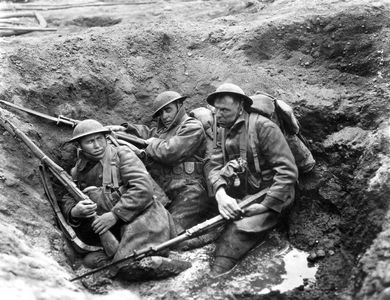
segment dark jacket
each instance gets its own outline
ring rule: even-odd
[[[85,187],[95,186],[101,189],[99,193],[93,192],[87,194],[93,201],[98,204],[98,214],[110,211],[114,213],[119,219],[116,225],[120,227],[120,243],[118,251],[113,259],[119,259],[127,255],[133,250],[150,245],[155,245],[164,242],[173,236],[170,215],[161,204],[152,197],[153,190],[150,176],[142,163],[139,159],[130,149],[125,146],[114,147],[113,145],[108,144],[103,158],[98,161],[92,161],[81,155],[72,172],[73,177],[77,180],[77,184],[82,191]],[[71,208],[76,205],[76,201],[70,196],[65,196],[60,203],[63,212],[69,223],[76,227],[86,225],[80,220],[72,220],[70,213]],[[114,168],[110,176],[116,176],[116,181],[119,185],[119,189],[115,189],[111,184],[106,188],[112,192],[104,196],[103,182],[105,167],[108,162],[109,168]]]
[[[251,130],[256,132],[246,132],[247,137],[246,150],[248,168],[253,182],[248,182],[249,186],[253,193],[261,186],[268,182],[270,189],[265,198],[261,203],[265,206],[277,212],[281,212],[283,208],[287,207],[292,203],[294,194],[294,186],[297,180],[298,172],[290,149],[281,131],[277,125],[268,119],[260,115],[256,115],[255,119],[255,123]],[[230,129],[223,130],[224,140],[224,145],[218,142],[217,147],[211,157],[211,170],[209,175],[209,179],[215,192],[219,187],[228,185],[228,181],[220,173],[226,162],[240,157],[240,138],[247,128],[246,123],[248,119],[248,115],[245,111],[236,121]],[[260,174],[255,170],[254,161],[253,149],[248,141],[251,135],[256,135],[256,144],[255,146],[261,170]]]
[[[145,150],[148,157],[162,165],[166,172],[170,170],[184,162],[202,162],[206,152],[206,140],[204,130],[201,122],[194,118],[188,116],[185,112],[183,106],[179,111],[169,128],[163,128],[160,123],[157,128],[150,128],[144,125],[126,124],[126,132],[133,134],[144,139],[153,137],[157,138],[149,144]]]

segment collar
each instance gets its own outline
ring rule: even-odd
[[[89,165],[95,165],[96,163],[104,161],[104,159],[108,156],[106,155],[110,155],[111,151],[107,148],[112,146],[109,144],[108,143],[104,153],[103,152],[103,156],[97,157],[95,157],[89,154],[82,151],[82,150],[78,152],[79,160],[77,164],[77,169],[79,172],[84,170]]]
[[[173,128],[174,128],[180,124],[185,120],[189,117],[188,116],[184,107],[185,106],[181,106],[176,115],[174,119],[171,124],[167,128],[165,127],[164,126],[160,120],[159,118],[158,122],[158,126],[157,126],[159,134],[163,133],[168,132]]]
[[[226,129],[228,134],[231,132],[239,131],[237,130],[242,127],[243,124],[245,124],[245,122],[248,117],[248,113],[244,110],[243,110],[242,114],[237,118],[235,122],[230,128]]]

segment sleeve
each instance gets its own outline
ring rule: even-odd
[[[125,132],[136,136],[143,139],[148,139],[152,137],[156,136],[157,129],[155,128],[149,128],[148,126],[144,125],[140,125],[128,123],[123,123],[122,126],[126,128],[125,131]]]
[[[125,147],[121,147],[118,149],[119,163],[119,170],[124,189],[120,199],[111,210],[118,218],[127,223],[133,220],[153,203],[153,189],[151,179],[149,174],[140,160],[132,151]]]
[[[184,161],[188,158],[193,156],[203,144],[205,148],[205,134],[202,125],[199,121],[189,117],[181,126],[177,133],[173,137],[166,139],[159,139],[157,138],[150,143],[145,150],[148,156],[158,162],[168,165],[175,165]]]
[[[210,185],[211,185],[213,194],[222,186],[227,186],[227,182],[220,174],[221,169],[224,167],[224,160],[222,146],[223,148],[223,146],[219,139],[218,141],[210,156],[210,160],[208,161],[206,166],[208,174],[208,178]],[[219,134],[224,134],[224,132],[220,131]]]
[[[262,203],[265,206],[277,212],[281,212],[285,205],[291,201],[294,195],[295,184],[298,176],[298,172],[293,155],[282,132],[276,124],[270,121],[266,122],[268,123],[260,125],[256,124],[259,151],[264,157],[266,164],[272,169],[274,174],[272,184],[268,193]]]
[[[77,202],[75,201],[73,197],[71,197],[68,193],[64,194],[62,198],[59,199],[58,203],[67,223],[73,227],[78,227],[80,224],[80,220],[78,219],[73,218],[70,213],[72,208],[76,205]]]

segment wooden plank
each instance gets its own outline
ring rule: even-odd
[[[146,2],[114,3],[97,3],[75,4],[64,5],[42,6],[29,6],[27,5],[15,6],[8,8],[3,8],[2,10],[37,10],[39,11],[56,10],[85,7],[93,7],[112,6],[139,5],[152,4],[157,2],[155,1],[148,1],[150,2]]]
[[[4,26],[0,26],[0,30],[5,30],[22,31],[55,31],[58,29],[56,28],[51,28],[33,27],[22,27],[20,26],[16,27]]]

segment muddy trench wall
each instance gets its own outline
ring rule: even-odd
[[[119,124],[125,121],[151,124],[150,104],[156,94],[163,90],[173,89],[190,96],[188,108],[206,105],[203,99],[223,81],[239,83],[249,95],[262,89],[293,105],[318,162],[318,172],[315,178],[302,179],[301,195],[290,217],[289,238],[293,244],[308,251],[326,250],[327,256],[316,261],[321,265],[315,289],[291,292],[290,299],[300,295],[301,299],[326,294],[331,298],[346,295],[363,299],[370,296],[377,297],[389,286],[389,280],[383,270],[387,268],[385,260],[389,246],[385,244],[388,228],[388,166],[389,142],[387,118],[389,110],[389,91],[386,79],[389,73],[388,58],[389,10],[374,8],[323,16],[313,16],[293,23],[279,20],[264,24],[240,25],[233,21],[227,21],[227,25],[202,25],[184,26],[173,23],[134,27],[118,26],[114,29],[90,29],[86,33],[44,40],[41,44],[39,51],[35,51],[35,42],[32,38],[2,58],[7,72],[0,90],[1,98],[52,115],[60,114],[76,119],[95,118],[107,124]],[[5,166],[0,182],[4,193],[0,212],[6,221],[22,230],[32,241],[32,246],[38,245],[55,258],[68,272],[72,272],[62,251],[61,238],[57,230],[50,229],[54,222],[50,210],[42,198],[35,159],[2,129],[0,138]],[[18,122],[33,140],[67,169],[72,165],[73,149],[63,144],[71,134],[71,129],[49,123],[27,115],[17,113]],[[26,216],[30,210],[34,214],[22,222],[13,218],[13,213]],[[42,227],[51,234],[44,236],[33,229]],[[19,204],[8,202],[16,195],[22,195]],[[31,192],[36,196],[28,202]]]

